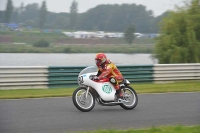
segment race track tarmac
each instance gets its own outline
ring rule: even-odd
[[[76,109],[72,101],[72,97],[58,98],[30,99],[16,100],[0,100],[0,133],[52,133],[90,131],[101,129],[121,129],[150,127],[154,126],[167,125],[200,125],[200,93],[169,93],[167,94],[146,94],[138,95],[139,101],[137,107],[133,110],[123,110],[120,106],[108,107],[101,106],[96,104],[94,108],[91,112],[82,112]]]

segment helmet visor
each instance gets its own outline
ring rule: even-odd
[[[99,59],[95,59],[96,65],[99,66],[101,65],[101,60]]]
[[[97,63],[101,63],[101,60],[100,59],[96,59],[95,62]]]

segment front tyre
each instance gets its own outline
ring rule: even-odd
[[[125,86],[124,90],[124,92],[122,88],[122,90],[124,94],[123,93],[124,101],[124,102],[120,104],[121,107],[127,110],[131,110],[135,108],[136,107],[138,102],[138,98],[137,94],[133,88],[129,86]]]
[[[94,97],[90,91],[89,90],[86,98],[87,89],[83,87],[80,87],[76,89],[73,94],[72,99],[74,104],[76,108],[80,110],[80,111],[87,112],[91,111],[94,107],[95,103],[95,101]]]

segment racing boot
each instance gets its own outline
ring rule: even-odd
[[[123,94],[119,85],[115,85],[117,86],[114,86],[116,90],[116,94],[118,99],[121,98],[122,99],[123,98]]]

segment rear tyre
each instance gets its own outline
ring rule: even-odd
[[[131,110],[135,108],[137,106],[138,102],[138,98],[137,94],[133,88],[129,86],[125,86],[124,91],[123,89],[121,90],[125,92],[122,93],[124,93],[123,97],[125,98],[123,98],[126,102],[121,103],[120,106],[125,109],[127,110]]]
[[[76,108],[80,110],[80,111],[87,112],[91,111],[94,107],[95,105],[95,101],[94,97],[91,92],[92,91],[89,91],[87,97],[86,96],[87,89],[83,87],[80,87],[76,89],[73,94],[72,99],[74,104]]]

